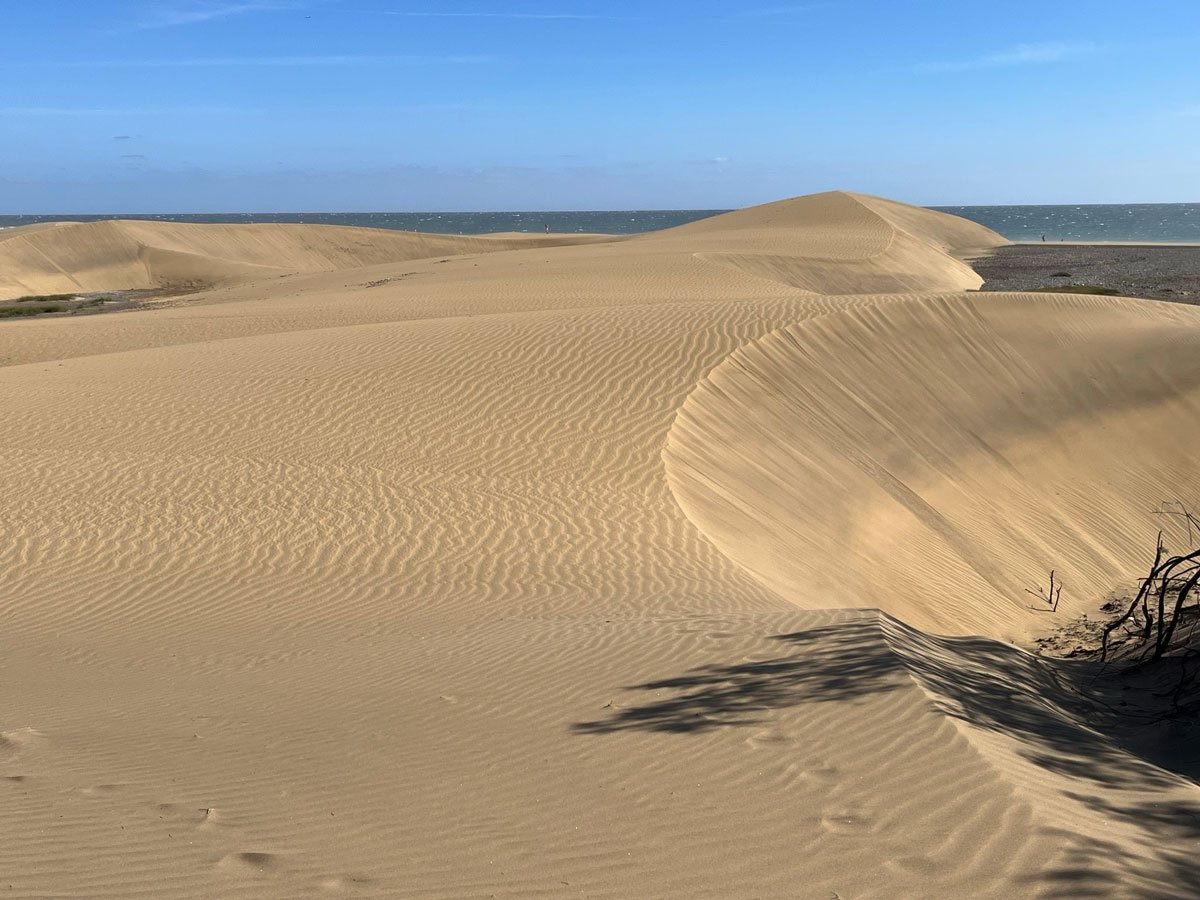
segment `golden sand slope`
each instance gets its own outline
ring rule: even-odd
[[[857,194],[832,192],[756,207],[692,223],[645,238],[658,242],[675,238],[707,261],[810,291],[826,294],[857,294],[896,291],[977,289],[983,282],[960,258],[1008,242],[984,227],[953,216]]]
[[[959,294],[885,298],[779,330],[737,351],[707,377],[683,407],[666,450],[668,477],[684,510],[720,549],[781,595],[807,606],[882,606],[915,625],[943,632],[1021,637],[1045,628],[1045,612],[1023,589],[1045,583],[1051,568],[1074,589],[1064,594],[1063,612],[1074,615],[1095,610],[1096,599],[1145,564],[1146,540],[1161,526],[1155,507],[1200,493],[1200,474],[1194,464],[1194,411],[1200,398],[1200,309],[1069,295]]]
[[[0,230],[0,299],[52,293],[157,289],[189,290],[296,273],[354,268],[376,263],[605,240],[598,236],[550,236],[513,235],[473,237],[444,236],[354,227],[282,224],[197,224],[128,220],[111,220],[87,223],[51,223]]]
[[[833,194],[618,243],[528,249],[259,280],[210,292],[176,308],[0,326],[3,571],[0,742],[0,880],[14,896],[131,897],[470,896],[847,897],[1188,896],[1193,864],[1176,849],[1198,800],[1193,784],[1136,759],[1093,730],[1058,671],[1013,647],[983,638],[935,638],[910,625],[989,634],[1020,634],[1031,616],[1004,586],[1042,569],[1041,522],[1085,549],[1077,577],[1129,577],[1142,536],[1102,537],[1095,517],[1125,528],[1179,475],[1171,442],[1147,451],[1144,433],[1191,399],[1191,311],[1123,300],[949,294],[896,297],[834,295],[858,267],[869,284],[902,232],[937,278],[962,278],[958,254],[988,233],[856,195]],[[705,258],[721,249],[833,260],[807,287]],[[1014,523],[994,541],[962,521],[997,522],[1052,481],[1078,493],[1090,477],[1105,486]],[[824,588],[841,568],[867,593],[858,603]],[[895,496],[930,506],[960,532],[933,529]],[[1142,374],[1114,375],[1144,347],[1166,345]],[[963,542],[1001,574],[993,585],[963,561]],[[836,539],[853,546],[824,571],[817,549]],[[860,545],[883,531],[895,553]]]

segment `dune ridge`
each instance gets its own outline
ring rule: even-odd
[[[467,237],[342,226],[295,224],[203,224],[134,220],[105,220],[93,222],[48,223],[0,231],[0,299],[52,293],[134,290],[192,290],[290,274],[355,268],[373,264],[472,253],[485,253],[535,246],[557,246],[611,238],[601,236],[519,235]]]
[[[920,209],[869,196],[837,191],[760,206],[690,223],[651,237],[662,241],[677,235],[697,247],[713,247],[696,251],[701,259],[816,293],[849,295],[921,290],[972,290],[983,283],[962,258],[1009,242],[986,228],[937,211]]]
[[[482,896],[848,897],[1193,896],[1198,872],[1188,857],[1200,789],[1119,742],[1078,698],[1075,670],[1007,644],[1037,628],[1022,588],[1057,563],[1070,580],[1061,618],[1096,608],[1109,587],[1138,574],[1152,505],[1167,488],[1196,487],[1185,450],[1194,443],[1196,313],[1191,309],[1112,298],[967,293],[962,259],[996,238],[972,225],[860,195],[835,193],[770,205],[628,240],[376,260],[283,258],[232,231],[171,243],[153,226],[156,251],[187,256],[201,278],[213,256],[265,267],[155,311],[0,323],[2,591],[0,754],[0,868],[13,896],[111,897]],[[707,259],[707,254],[786,257],[799,279]],[[894,263],[891,292],[929,276],[936,289],[880,294],[875,286]],[[77,232],[79,260],[103,260]]]

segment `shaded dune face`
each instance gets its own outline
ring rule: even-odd
[[[1163,523],[1151,513],[1160,503],[1200,492],[1200,476],[1190,459],[1200,428],[1192,412],[1200,395],[1200,316],[1194,308],[1162,308],[1135,301],[1019,295],[964,295],[878,298],[871,303],[778,330],[735,352],[700,384],[679,412],[664,453],[668,482],[685,513],[720,549],[778,594],[804,607],[877,606],[919,627],[957,634],[987,633],[1014,638],[1042,625],[1042,613],[1024,590],[1044,583],[1051,568],[1072,588],[1062,596],[1066,613],[1084,613],[1143,564],[1147,541]]]

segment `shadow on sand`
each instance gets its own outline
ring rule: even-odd
[[[681,733],[698,732],[759,722],[766,711],[815,702],[844,701],[870,693],[891,690],[901,685],[894,676],[902,670],[902,662],[879,637],[879,623],[872,620],[817,627],[806,631],[773,636],[769,639],[787,645],[789,653],[774,659],[727,666],[713,665],[695,669],[681,676],[637,685],[627,690],[676,692],[666,699],[621,709],[604,721],[579,723],[573,727],[580,732],[599,734],[636,730]]]
[[[1146,836],[1146,845],[1159,848],[1154,860],[1145,857],[1145,848],[1128,847],[1090,835],[1070,834],[1070,857],[1037,876],[1037,894],[1052,897],[1200,897],[1200,796],[1194,763],[1173,752],[1180,739],[1156,741],[1143,724],[1123,720],[1110,706],[1085,696],[1081,687],[1095,674],[1090,665],[1046,660],[988,638],[941,638],[919,632],[883,614],[771,637],[786,652],[766,660],[698,667],[678,676],[631,686],[628,691],[671,692],[667,697],[616,710],[606,719],[574,724],[576,733],[600,735],[634,731],[690,735],[759,723],[776,710],[807,704],[854,699],[911,685],[906,674],[926,690],[939,710],[970,725],[1014,739],[1018,752],[1043,769],[1069,777],[1085,789],[1069,797],[1113,820],[1135,824]],[[1125,803],[1112,801],[1126,792],[1140,792]],[[1188,743],[1200,737],[1200,728],[1191,726]],[[1144,792],[1163,792],[1159,803]],[[1087,792],[1090,783],[1105,796]]]

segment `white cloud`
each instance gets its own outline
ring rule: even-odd
[[[918,64],[915,69],[926,72],[943,72],[1049,64],[1095,54],[1102,48],[1098,44],[1086,41],[1053,41],[1037,43],[1023,43],[1004,50],[982,55],[969,59],[941,61]]]

